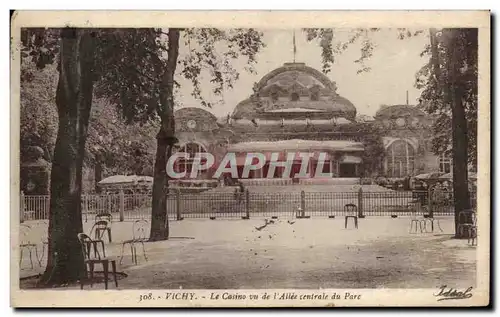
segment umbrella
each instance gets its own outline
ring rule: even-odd
[[[145,183],[151,183],[153,182],[153,178],[149,176],[126,175],[113,175],[102,180],[97,184],[102,185],[115,184],[134,183],[138,183],[136,182]]]

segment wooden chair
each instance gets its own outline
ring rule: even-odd
[[[345,222],[345,227],[347,230],[348,220],[349,218],[353,219],[356,230],[358,227],[358,212],[357,207],[355,204],[349,203],[351,204],[347,204],[344,206]]]
[[[148,238],[147,237],[148,220],[136,220],[133,225],[132,232],[133,230],[133,238],[129,240],[124,241],[122,244],[120,263],[121,265],[124,255],[124,248],[126,244],[130,245],[132,259],[137,266],[137,255],[136,244],[142,244],[143,254],[145,259],[147,262],[147,258],[145,250],[144,242],[146,242]]]
[[[107,213],[103,214],[99,214],[95,216],[95,222],[91,230],[91,235],[93,230],[94,234],[94,239],[97,240],[102,240],[103,237],[105,233],[107,233],[109,242],[111,243],[112,241],[111,226],[112,222],[112,218],[111,214]]]
[[[116,261],[105,257],[101,257],[100,253],[97,247],[98,243],[102,243],[103,251],[104,249],[104,243],[101,241],[96,241],[92,240],[89,236],[83,233],[78,233],[78,239],[80,243],[83,257],[84,259],[84,276],[80,276],[80,281],[81,289],[83,289],[85,282],[85,280],[89,280],[91,287],[93,286],[94,272],[94,268],[96,264],[101,264],[103,268],[104,279],[105,289],[108,289],[108,285],[109,263],[111,265],[115,286],[118,287],[117,277],[116,270]],[[92,247],[94,250],[94,255],[92,258],[91,252]]]
[[[20,224],[20,248],[19,265],[21,269],[21,267],[23,256],[23,252],[24,250],[28,251],[31,267],[31,269],[34,269],[32,255],[33,257],[33,250],[35,253],[35,255],[38,260],[38,257],[37,244],[31,241],[30,233],[31,231],[31,226],[24,224]]]

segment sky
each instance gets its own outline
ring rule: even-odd
[[[366,62],[366,66],[371,67],[370,71],[366,73],[356,74],[360,66],[353,62],[360,57],[360,41],[354,44],[340,55],[336,57],[335,63],[326,77],[337,83],[337,93],[351,101],[357,109],[358,114],[373,116],[381,105],[406,104],[406,91],[408,91],[410,105],[416,103],[421,92],[414,87],[416,72],[428,61],[428,57],[419,57],[429,39],[425,33],[402,40],[398,39],[398,32],[394,29],[384,29],[370,35],[371,40],[375,45],[372,57]],[[257,56],[256,73],[251,74],[243,70],[247,61],[240,59],[232,63],[233,67],[240,72],[240,77],[231,90],[225,90],[222,97],[213,96],[208,92],[210,87],[208,81],[204,81],[202,88],[204,96],[209,100],[217,102],[211,109],[207,109],[219,117],[224,117],[233,110],[238,103],[251,95],[253,84],[261,79],[264,75],[288,62],[293,62],[293,29],[285,30],[261,30],[264,34],[264,41],[266,45]],[[295,62],[302,62],[321,71],[321,50],[318,42],[307,42],[305,33],[297,29],[295,33],[297,50],[295,58]],[[201,102],[191,97],[192,86],[188,82],[180,80],[181,86],[180,93],[177,97],[182,107],[197,107]],[[344,41],[352,31],[347,29],[335,29],[335,40]],[[179,53],[183,54],[182,46]]]

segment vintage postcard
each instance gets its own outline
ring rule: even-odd
[[[262,307],[429,306],[487,306],[490,302],[490,15],[489,11],[415,11],[249,12],[17,11],[12,17],[11,74],[11,173],[11,306],[20,307]]]

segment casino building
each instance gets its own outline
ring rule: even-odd
[[[382,106],[372,120],[359,122],[356,107],[347,99],[337,94],[337,85],[321,72],[302,63],[286,63],[281,67],[277,68],[266,75],[259,81],[250,96],[237,104],[232,113],[225,118],[218,118],[205,109],[192,107],[182,108],[175,112],[177,136],[179,140],[177,151],[188,153],[191,158],[177,161],[175,170],[189,172],[195,162],[194,154],[198,152],[209,152],[219,160],[228,152],[235,153],[238,169],[241,176],[247,153],[256,152],[264,153],[268,161],[272,152],[280,152],[280,158],[286,159],[288,152],[309,152],[313,155],[308,168],[315,170],[319,152],[325,152],[327,156],[322,172],[331,172],[333,178],[356,178],[368,176],[384,176],[390,178],[398,178],[436,171],[450,172],[450,161],[433,155],[430,149],[431,118],[414,106],[408,105]],[[362,165],[367,158],[363,156],[366,146],[363,142],[366,129],[359,128],[374,124],[378,129],[385,153],[382,164],[368,175],[363,172]],[[260,170],[254,171],[248,176],[252,179],[264,179],[267,175],[268,163]],[[292,168],[291,179],[297,173],[300,166],[298,157]],[[211,178],[211,171],[206,171],[198,177],[207,180]],[[279,178],[281,171],[277,168],[274,177]]]

